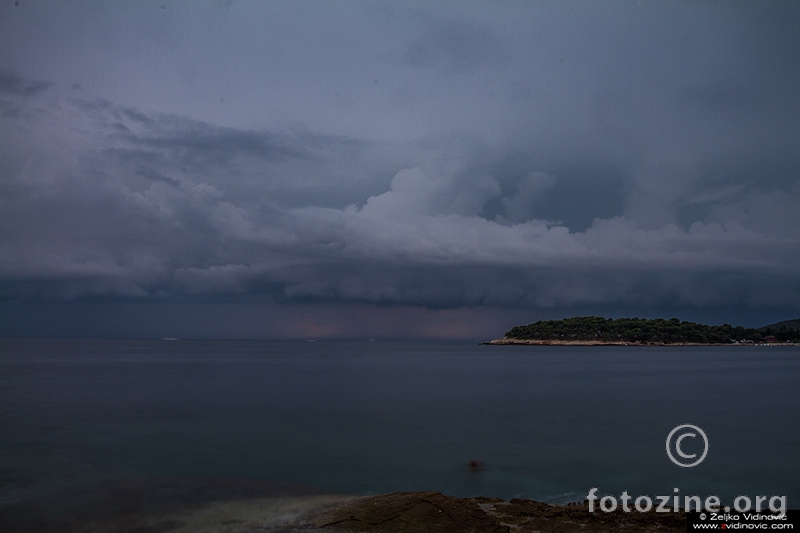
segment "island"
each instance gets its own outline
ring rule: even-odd
[[[727,325],[706,325],[677,319],[607,318],[592,316],[585,316],[558,320],[539,321],[528,325],[517,326],[506,332],[505,337],[484,343],[497,345],[662,345],[793,344],[800,343],[800,319],[781,322],[760,328],[749,328]]]

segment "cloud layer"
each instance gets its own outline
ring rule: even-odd
[[[13,30],[0,44],[12,61],[0,73],[0,126],[4,140],[0,162],[0,299],[21,302],[84,301],[89,298],[155,301],[314,303],[437,309],[480,308],[557,310],[581,307],[641,309],[644,314],[675,308],[800,310],[800,68],[800,41],[784,18],[798,11],[789,4],[773,4],[754,13],[752,6],[705,4],[648,6],[523,3],[490,10],[486,4],[410,8],[387,4],[336,4],[304,19],[297,5],[248,6],[167,4],[160,14],[129,5],[94,14],[107,24],[121,24],[120,34],[103,46],[95,28],[85,37],[122,64],[102,78],[76,55],[74,80],[44,54],[56,37],[43,35],[41,49],[7,53],[16,38]],[[19,13],[8,13],[33,32],[61,27],[54,13]],[[233,39],[214,53],[188,25],[216,20],[208,40]],[[253,18],[269,22],[280,17],[288,27],[267,38],[247,23]],[[144,46],[125,56],[127,32],[146,27]],[[208,73],[163,75],[166,64],[179,71],[198,61]],[[85,51],[71,33],[62,35],[65,53]],[[131,83],[110,83],[122,65],[130,69]],[[159,44],[165,55],[155,60],[147,47]],[[75,20],[85,6],[60,15]],[[155,87],[135,91],[146,80]],[[594,21],[608,20],[615,32]]]

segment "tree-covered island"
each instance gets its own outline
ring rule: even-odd
[[[610,319],[600,317],[590,316],[556,320],[540,321],[522,326],[516,326],[506,333],[504,338],[490,341],[486,344],[524,344],[633,345],[706,345],[717,344],[724,345],[748,343],[800,343],[800,328],[794,328],[794,321],[788,321],[756,329],[729,325],[713,326],[678,320],[628,318]]]

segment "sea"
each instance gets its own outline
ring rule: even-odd
[[[147,505],[158,505],[159,489],[165,498],[202,492],[206,499],[261,493],[370,495],[400,491],[437,491],[458,497],[526,498],[555,503],[583,501],[592,487],[601,495],[711,495],[729,503],[739,496],[785,496],[789,508],[800,509],[800,346],[650,347],[495,346],[464,342],[0,339],[0,521],[46,510],[56,514],[113,505],[114,494],[129,501],[134,493]],[[676,465],[667,452],[667,437],[674,428],[688,424],[701,429],[682,439],[682,454],[704,460],[692,467]]]

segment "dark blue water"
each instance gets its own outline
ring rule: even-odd
[[[800,347],[515,347],[433,342],[405,343],[171,341],[0,340],[0,506],[81,490],[107,479],[191,477],[233,479],[250,478],[298,483],[334,492],[363,494],[431,489],[459,496],[523,497],[556,502],[582,500],[592,486],[607,494],[657,495],[674,493],[722,496],[723,500],[739,495],[787,495],[790,508],[800,504]],[[673,427],[686,423],[696,424],[707,433],[710,443],[707,459],[695,468],[679,468],[666,457],[665,438]],[[473,473],[466,467],[470,459],[482,460],[486,469]]]

